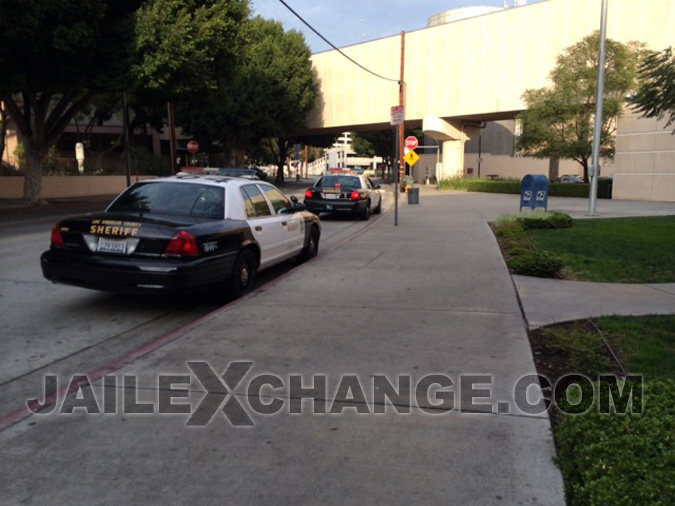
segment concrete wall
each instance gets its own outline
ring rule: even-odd
[[[485,177],[489,175],[496,175],[502,178],[522,179],[525,175],[532,174],[539,174],[548,175],[548,160],[528,157],[515,157],[503,155],[499,155],[483,154],[480,172],[481,177]],[[577,163],[570,160],[561,160],[559,166],[559,175],[577,175],[582,176],[582,167]],[[467,153],[464,160],[465,174],[468,168],[473,168],[473,177],[477,177],[478,166],[476,154],[471,154]],[[602,176],[612,176],[616,167],[612,160],[604,160],[600,163],[602,168],[601,173]]]
[[[635,113],[621,117],[618,124],[613,191],[613,198],[624,199],[663,201],[675,202],[675,136],[671,134],[673,127],[665,129],[665,122],[654,119],[639,118]]]
[[[126,176],[42,176],[42,199],[78,197],[97,195],[111,195],[118,194],[126,188]],[[23,177],[17,176],[0,177],[0,199],[19,199],[23,197]],[[150,179],[155,176],[139,176],[138,180]],[[132,182],[136,182],[136,178],[132,178]]]

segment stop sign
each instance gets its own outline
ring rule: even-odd
[[[187,148],[189,152],[193,154],[198,152],[199,150],[199,145],[197,141],[193,140],[192,140],[187,143]]]
[[[405,147],[409,149],[409,150],[413,150],[417,148],[418,146],[418,142],[417,138],[413,136],[410,136],[405,139]]]

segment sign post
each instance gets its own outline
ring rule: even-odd
[[[399,144],[396,139],[397,135],[397,127],[403,124],[405,115],[404,106],[400,105],[391,107],[391,125],[394,126],[394,148],[395,153],[394,160],[398,160],[399,156]],[[400,182],[399,183],[400,174],[398,168],[396,168],[394,181],[395,189],[394,193],[395,199],[395,203],[394,222],[395,226],[398,226],[398,190]],[[392,162],[392,170],[394,168]]]

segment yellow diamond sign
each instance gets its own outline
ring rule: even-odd
[[[419,154],[418,156],[415,151],[411,150],[402,158],[412,167],[420,160]]]

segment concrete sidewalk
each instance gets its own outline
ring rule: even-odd
[[[554,323],[589,318],[614,315],[627,316],[650,315],[675,315],[675,283],[649,284],[596,283],[548,279],[514,275],[513,278],[522,302],[523,308],[530,330]]]
[[[182,337],[115,372],[121,384],[122,375],[136,375],[140,389],[135,392],[139,402],[159,402],[158,375],[189,375],[188,361],[206,360],[218,374],[234,361],[250,361],[254,364],[243,382],[263,373],[279,376],[287,387],[291,375],[300,375],[304,388],[314,382],[316,396],[328,398],[327,414],[312,414],[312,401],[301,401],[286,388],[266,391],[268,403],[276,396],[286,406],[279,413],[265,416],[252,413],[252,394],[242,386],[235,388],[236,397],[253,419],[254,427],[233,427],[221,410],[206,427],[187,427],[187,415],[131,414],[87,415],[54,413],[33,416],[0,433],[3,458],[0,462],[0,483],[4,504],[270,504],[352,504],[559,505],[564,503],[561,476],[553,462],[554,450],[547,415],[525,415],[513,397],[517,379],[536,372],[513,283],[481,209],[481,199],[423,189],[420,206],[401,205],[398,228],[391,212],[358,237],[304,265],[285,278],[195,326]],[[385,375],[394,386],[400,376],[410,376],[413,387],[430,374],[450,377],[453,387],[440,388],[439,396],[414,397],[408,414],[401,399],[396,405],[377,403],[373,375]],[[365,392],[362,401],[332,403],[344,374],[356,379]],[[204,387],[191,375],[189,402],[195,407],[204,397]],[[461,375],[485,375],[474,388],[492,391],[471,394]],[[436,406],[451,390],[455,409],[449,412]],[[99,395],[117,390],[120,405],[122,388],[103,387],[100,381],[92,390]],[[322,390],[313,375],[325,375],[328,387]],[[302,414],[289,414],[289,406],[302,407]]]

